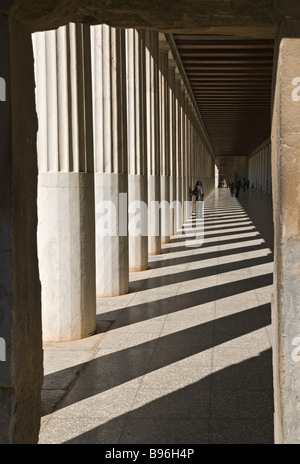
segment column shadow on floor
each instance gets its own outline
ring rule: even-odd
[[[145,405],[113,419],[85,433],[79,435],[65,442],[67,444],[87,444],[91,443],[114,444],[265,444],[274,444],[273,404],[272,357],[271,350],[265,350],[260,355],[216,372],[197,382],[150,402]]]
[[[216,291],[215,287],[211,287],[191,292],[184,293],[173,296],[135,305],[129,306],[104,313],[98,316],[99,319],[109,319],[115,321],[109,328],[110,331],[116,328],[122,327],[144,321],[154,318],[211,302],[232,296],[241,294],[248,291],[265,287],[272,285],[273,281],[273,273],[263,275],[224,284],[218,286]]]
[[[252,251],[266,250],[266,244],[257,244],[259,245],[240,247],[235,250],[229,249],[218,251],[210,252],[198,254],[192,254],[185,256],[170,258],[166,258],[161,260],[155,261],[149,263],[148,269],[157,269],[165,267],[174,266],[182,264],[187,264],[195,262],[200,260],[204,260],[212,258],[227,256],[237,253],[241,254],[246,253]],[[256,236],[253,240],[257,240]]]
[[[88,369],[91,374],[85,384],[80,386],[80,378],[76,381],[76,395],[73,390],[60,404],[56,405],[56,410],[62,408],[130,381],[147,373],[152,372],[184,359],[265,327],[270,324],[270,304],[261,306],[229,315],[170,334],[127,348],[102,356],[76,367],[82,373],[84,369]],[[53,374],[45,376],[45,387],[57,383],[57,375],[61,378],[71,376],[73,368],[68,368]],[[112,328],[123,327],[128,318],[133,322],[129,315],[124,314],[122,319],[113,324]],[[93,373],[98,373],[96,379]],[[101,379],[98,378],[101,372]]]
[[[251,258],[240,261],[207,267],[203,267],[203,269],[195,269],[162,276],[150,277],[147,279],[138,280],[131,283],[131,291],[135,288],[142,290],[147,290],[161,287],[163,285],[171,285],[176,283],[187,282],[201,278],[203,278],[232,271],[242,270],[242,269],[254,267],[273,262],[273,258],[271,254],[269,255],[257,258]]]

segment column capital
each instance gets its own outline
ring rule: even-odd
[[[158,36],[159,42],[159,52],[165,53],[168,54],[170,50],[170,46],[168,42],[165,37],[165,34],[159,32],[159,38]]]
[[[189,97],[189,94],[184,81],[182,78],[181,84],[181,88],[182,94],[183,92],[186,99]]]
[[[168,64],[169,68],[175,70],[177,66],[177,64],[176,60],[172,57],[170,59],[170,55],[169,53],[168,60]]]
[[[179,82],[183,81],[183,79],[178,67],[176,67],[175,70],[175,80]]]

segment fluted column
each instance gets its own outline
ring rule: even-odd
[[[145,70],[145,31],[139,31],[132,29],[126,30],[127,48],[127,68],[126,72],[127,80],[128,136],[128,191],[129,213],[129,271],[141,271],[147,269],[148,265],[148,216],[147,207],[148,193],[147,186],[148,182],[147,165],[146,120],[146,93]]]
[[[181,145],[182,133],[182,120],[181,97],[181,83],[182,77],[177,67],[175,70],[175,78],[176,100],[176,197],[177,201],[176,216],[176,230],[181,229],[183,222],[182,194],[182,155],[181,157],[182,149]]]
[[[170,235],[174,235],[176,231],[176,199],[177,201],[176,192],[176,110],[175,87],[175,69],[177,65],[176,62],[169,53],[168,67],[169,65],[168,76],[169,102],[169,139],[170,161]]]
[[[191,112],[191,145],[190,166],[190,185],[192,189],[195,185],[196,165],[197,147],[197,143],[195,127],[195,117],[196,119],[195,110],[193,106],[192,105]],[[195,198],[193,195],[192,200],[192,211],[194,211]]]
[[[95,165],[96,238],[96,289],[98,297],[115,296],[127,293],[129,289],[128,225],[128,197],[127,119],[126,98],[126,64],[125,31],[113,28],[106,25],[100,25],[92,28],[92,38],[93,48],[92,57],[93,61],[94,123],[95,145],[94,151]]]
[[[164,34],[159,34],[159,65],[160,71],[159,75],[160,79],[160,138],[161,164],[161,227],[162,231],[161,240],[162,244],[170,242],[170,140],[169,101],[168,74],[168,53],[170,49],[169,45],[165,38]]]
[[[187,106],[187,141],[186,164],[186,188],[185,197],[186,195],[185,201],[186,201],[188,206],[185,211],[185,218],[186,220],[191,216],[192,212],[192,208],[190,207],[189,200],[189,188],[192,187],[191,182],[191,158],[192,140],[191,117],[192,119],[191,105],[191,101],[189,96],[187,93],[187,98],[186,102]]]
[[[90,44],[90,31],[88,26],[70,24],[56,30],[37,33],[34,38],[36,64],[37,108],[39,127],[37,142],[39,172],[38,195],[38,244],[40,275],[42,286],[42,315],[44,340],[58,341],[82,338],[94,333],[96,326],[94,206],[93,149]]]
[[[154,31],[146,31],[145,36],[146,68],[146,92],[147,136],[148,184],[148,251],[149,255],[153,255],[160,254],[161,250],[161,227],[160,220],[161,214],[159,209],[161,192],[160,187],[160,129],[159,125],[160,121],[159,108],[159,84],[158,61],[159,48],[158,47],[158,33]]]
[[[186,177],[187,173],[186,169],[187,167],[186,159],[187,155],[187,119],[186,96],[186,87],[183,80],[181,82],[181,198],[183,213],[183,222],[185,222],[186,214],[186,203],[185,203],[188,199],[186,194],[187,188],[187,181]]]

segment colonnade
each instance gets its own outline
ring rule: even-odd
[[[257,148],[257,149],[253,151],[249,158],[249,174],[250,186],[259,191],[270,194],[272,193],[272,180],[271,157],[271,140],[269,139]]]
[[[54,31],[39,32],[33,35],[35,66],[37,112],[39,125],[37,146],[39,178],[38,191],[38,235],[39,265],[42,290],[43,340],[70,340],[88,336],[96,330],[96,297],[117,296],[129,292],[129,272],[146,270],[149,256],[161,253],[161,245],[169,241],[190,214],[189,190],[198,179],[202,180],[206,194],[214,189],[214,174],[213,151],[204,134],[203,126],[176,57],[172,53],[165,35],[149,30],[117,29],[104,25],[92,26],[69,24]]]

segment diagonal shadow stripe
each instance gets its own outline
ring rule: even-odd
[[[231,244],[237,244],[241,243],[246,242],[256,241],[260,239],[263,240],[261,236],[258,234],[254,236],[239,237],[232,239],[228,238],[230,239],[221,240],[219,239],[215,241],[205,241],[202,246],[201,248],[204,249],[212,247],[221,246]],[[188,249],[187,248],[186,246],[182,246],[170,247],[163,246],[161,255],[180,252],[184,252]]]
[[[230,249],[228,250],[220,250],[212,252],[202,253],[201,252],[197,254],[194,251],[194,254],[186,256],[164,259],[157,261],[153,261],[149,262],[148,269],[154,269],[177,265],[184,264],[192,263],[200,260],[204,260],[213,258],[218,257],[223,257],[232,255],[234,250]],[[266,245],[267,244],[263,243],[258,245],[252,246],[247,246],[238,248],[238,252],[235,254],[245,253],[253,251],[266,250]]]

